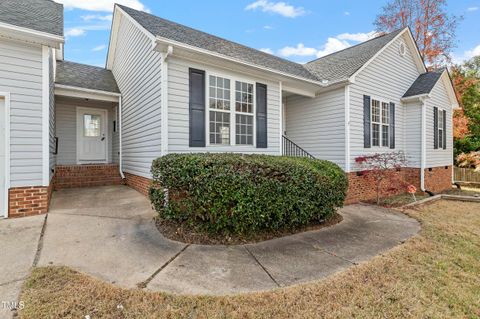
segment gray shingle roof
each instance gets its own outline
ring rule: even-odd
[[[63,36],[63,5],[54,2],[50,0],[0,0],[0,22],[48,33],[59,36]]]
[[[333,83],[350,77],[366,63],[380,50],[400,33],[405,29],[401,29],[375,38],[348,48],[317,59],[306,64],[305,67],[318,78],[321,80],[326,80]]]
[[[441,69],[433,71],[424,73],[419,76],[414,82],[404,95],[403,98],[407,97],[419,95],[424,94],[429,94],[432,90],[437,82],[440,78],[445,69]]]
[[[316,81],[319,80],[300,64],[289,61],[264,52],[211,35],[158,17],[147,13],[119,5],[119,7],[144,27],[148,31],[154,35],[183,43],[214,52],[246,62],[307,79]]]
[[[65,85],[89,89],[98,90],[116,93],[120,93],[117,84],[111,71],[104,68],[82,64],[66,61],[57,61],[57,69],[55,83]]]
[[[330,84],[346,79],[352,75],[369,60],[383,47],[405,29],[401,29],[318,59],[304,65],[283,59],[270,54],[205,33],[158,17],[144,12],[135,10],[124,6],[117,5],[153,35],[169,39],[220,54],[246,62],[310,80],[319,81],[328,80]]]

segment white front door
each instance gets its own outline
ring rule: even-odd
[[[6,98],[2,97],[0,99],[0,218],[8,216],[7,200],[6,191],[7,183],[6,185],[7,171],[6,164],[7,160],[6,147],[6,121],[5,121],[7,113],[5,99]]]
[[[105,163],[108,161],[107,154],[108,145],[107,126],[107,110],[102,109],[86,108],[77,107],[77,161],[79,164],[98,163]]]

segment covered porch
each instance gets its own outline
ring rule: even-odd
[[[57,73],[55,87],[54,119],[52,125],[53,136],[51,148],[53,155],[51,164],[55,189],[90,186],[114,185],[123,183],[120,168],[120,132],[121,128],[120,111],[121,97],[117,86],[110,71],[100,68],[62,61],[57,63]]]

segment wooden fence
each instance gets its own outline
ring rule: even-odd
[[[475,170],[470,168],[463,168],[455,167],[454,170],[454,181],[457,182],[476,183],[480,184],[480,172],[475,172]]]

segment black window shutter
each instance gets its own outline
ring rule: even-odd
[[[371,99],[370,96],[364,95],[364,148],[370,148],[371,146],[371,110],[370,103]]]
[[[434,124],[433,122],[434,132],[434,149],[438,149],[438,109],[439,108],[435,107],[433,109],[434,113],[433,116]]]
[[[390,149],[395,149],[395,104],[392,102],[390,102],[390,122],[389,126],[390,130]]]
[[[189,143],[190,147],[205,147],[206,143],[205,138],[206,133],[205,126],[205,118],[206,114],[205,105],[205,71],[190,68],[189,71]]]
[[[267,148],[267,85],[259,83],[256,83],[256,148]]]
[[[443,139],[443,149],[446,149],[446,135],[447,137],[446,130],[447,132],[446,127],[446,112],[447,111],[443,110],[443,135],[442,133]]]

